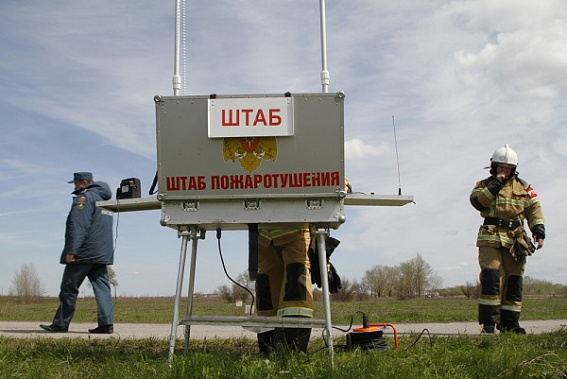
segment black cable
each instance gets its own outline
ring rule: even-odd
[[[363,327],[366,328],[368,327],[368,322],[367,322],[365,313],[359,310],[352,314],[350,319],[350,323],[349,327],[345,330],[335,326],[333,326],[333,329],[335,329],[345,333],[348,333],[352,328],[354,316],[355,314],[359,313],[363,315]]]
[[[428,330],[429,329],[423,329],[422,331],[417,338],[410,347],[410,348],[414,346],[420,339],[425,332],[427,332],[429,339],[431,348],[432,346],[432,341],[431,336]]]
[[[159,191],[155,189],[158,183],[158,173],[157,170],[151,186],[150,185],[149,194],[151,196],[157,193]]]
[[[333,329],[335,329],[345,333],[348,333],[352,328],[354,315],[351,315],[350,323],[349,327],[345,330],[335,326],[333,326]]]
[[[223,257],[221,247],[220,241],[222,232],[221,229],[217,229],[217,233],[216,234],[217,238],[219,255],[221,260],[222,266],[225,274],[230,281],[239,287],[243,289],[248,292],[251,296],[252,301],[251,302],[250,311],[250,315],[254,314],[253,313],[253,308],[255,300],[254,294],[246,287],[232,279],[230,275],[228,274]]]
[[[115,253],[116,249],[118,236],[118,232],[120,209],[120,202],[118,198],[117,201],[117,216],[115,230],[115,236],[113,250],[113,254]]]
[[[382,330],[375,330],[362,333],[352,333],[347,336],[347,345],[350,349],[354,349],[358,348],[362,350],[367,352],[373,350],[378,350],[383,351],[389,349],[389,348],[383,336]]]
[[[120,202],[118,198],[117,199],[117,214],[115,230],[115,234],[113,250],[113,257],[114,255],[116,250],[118,237],[118,231],[120,212]],[[116,300],[116,296],[114,296],[113,303],[113,308],[114,308]],[[110,280],[109,279],[109,285],[115,286],[110,282]],[[113,298],[112,294],[111,293],[111,298]],[[116,288],[115,291],[116,293]]]
[[[353,314],[351,314],[350,323],[347,329],[344,329],[334,326],[332,328],[342,332],[347,333],[352,330],[353,323],[355,314],[360,313],[364,316],[366,315],[361,311],[358,311]],[[322,338],[324,342],[325,346],[319,350],[321,350],[329,347],[325,334],[325,331],[328,329],[323,329],[321,333],[322,333]],[[336,348],[347,348],[349,347],[345,344],[346,345],[332,345]]]
[[[370,333],[367,335],[361,335],[356,337],[356,341],[351,340],[351,344],[354,343],[365,351],[377,349],[382,351],[387,349],[388,347],[383,337],[381,332],[378,334],[374,333]],[[346,330],[333,326],[333,328],[342,332],[347,333],[352,329],[354,315],[360,313],[363,317],[363,328],[368,328],[368,322],[365,313],[359,310],[351,315],[350,324]],[[411,344],[410,348],[414,347],[421,338],[423,334],[427,332],[430,344],[430,347],[433,347],[432,337],[428,329],[423,329],[415,341]],[[325,349],[329,347],[327,337],[326,339],[325,333],[326,329],[323,329],[322,333],[322,337],[325,346],[319,350]],[[349,344],[332,345],[335,348],[342,348],[346,350],[350,348]],[[348,342],[348,335],[347,340]]]
[[[368,320],[366,314],[360,310],[359,310],[354,314],[360,313],[362,315],[363,321],[363,328],[365,328],[365,329],[369,327]]]

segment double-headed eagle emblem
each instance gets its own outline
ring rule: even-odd
[[[238,161],[243,169],[250,173],[257,170],[262,160],[271,160],[275,161],[277,157],[277,144],[276,137],[251,137],[249,138],[231,137],[223,139],[223,157],[225,162],[231,161],[233,162]]]

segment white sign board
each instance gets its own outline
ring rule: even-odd
[[[242,228],[245,224],[256,223],[265,227],[308,227],[313,224],[336,228],[345,221],[343,200],[344,193],[344,93],[331,93],[276,95],[237,95],[156,97],[156,127],[158,162],[158,200],[162,202],[162,225],[173,227],[177,225],[195,225],[213,230],[220,225],[224,228]]]
[[[271,136],[276,137],[293,135],[293,97],[270,97],[256,98],[221,98],[208,100],[208,138],[242,137],[264,137]]]

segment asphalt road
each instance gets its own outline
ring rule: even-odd
[[[88,328],[94,328],[98,325],[90,323],[71,323],[68,333],[49,333],[39,327],[40,322],[20,322],[0,321],[0,336],[19,338],[107,338],[136,339],[151,338],[168,340],[171,332],[171,324],[135,324],[123,323],[114,325],[114,335],[97,335],[88,333]],[[473,322],[464,322],[462,323],[426,323],[394,324],[383,329],[385,335],[393,334],[394,327],[398,334],[420,333],[426,328],[431,335],[480,335],[480,328],[478,324]],[[245,338],[256,339],[256,333],[246,330],[239,326],[214,326],[192,325],[190,332],[190,338],[201,339],[210,339]],[[521,325],[530,333],[538,334],[567,328],[567,319],[560,320],[542,320],[522,321]],[[184,327],[176,327],[177,339],[184,339]],[[314,329],[311,335],[314,339],[322,336],[322,329]],[[333,336],[338,337],[345,332],[333,329]],[[342,329],[346,329],[346,326],[337,326]],[[362,325],[353,325],[354,328]]]

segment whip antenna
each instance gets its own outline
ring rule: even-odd
[[[394,135],[395,143],[396,158],[397,162],[398,177],[399,187],[398,191],[398,195],[402,196],[401,181],[401,177],[399,159],[398,148],[397,143],[396,128],[395,124],[394,115],[392,115],[392,122]]]
[[[176,12],[175,23],[175,30],[174,63],[174,74],[172,80],[174,96],[178,96],[180,93],[182,85],[182,80],[180,73],[180,60],[181,48],[182,28],[184,9],[184,0],[176,0],[175,5]]]
[[[320,0],[320,18],[321,40],[321,54],[322,70],[320,75],[322,88],[322,93],[327,93],[329,85],[330,80],[330,76],[327,67],[327,60],[326,37],[326,23],[325,0]]]
[[[181,27],[182,59],[182,93],[187,95],[187,79],[186,70],[187,66],[186,62],[187,48],[187,42],[186,27],[187,23],[186,14],[187,14],[186,9],[186,0],[182,0],[181,11],[182,15],[181,20],[182,27]]]

